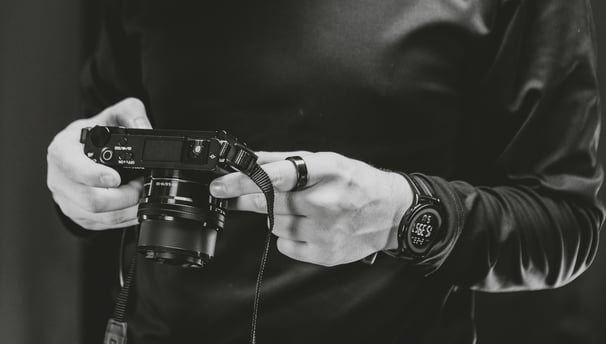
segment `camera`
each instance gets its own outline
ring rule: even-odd
[[[209,191],[209,183],[217,176],[236,171],[240,171],[250,176],[257,166],[257,156],[246,145],[224,131],[195,131],[140,129],[131,129],[120,127],[97,126],[82,129],[80,142],[84,144],[84,154],[94,161],[116,169],[124,180],[144,177],[144,189],[138,208],[139,232],[136,250],[146,258],[158,262],[193,268],[203,268],[214,255],[217,234],[224,226],[227,205],[226,200],[214,198]]]

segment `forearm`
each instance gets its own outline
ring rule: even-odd
[[[441,273],[449,274],[455,284],[485,291],[508,291],[557,287],[571,281],[589,266],[596,252],[599,229],[603,221],[604,215],[596,199],[589,201],[585,198],[554,192],[543,188],[519,185],[491,187],[476,187],[464,182],[448,182],[438,177],[429,177],[429,181],[438,194],[443,198],[447,214],[447,229],[452,239],[456,238],[456,244],[441,269]]]
[[[440,269],[440,273],[448,274],[456,284],[486,291],[502,291],[556,287],[571,281],[589,266],[595,254],[599,230],[604,218],[603,209],[596,197],[604,176],[597,157],[600,118],[599,95],[596,74],[595,38],[588,2],[541,2],[528,1],[520,3],[515,13],[508,22],[508,30],[520,30],[519,35],[505,34],[489,70],[470,97],[474,115],[466,118],[457,175],[467,182],[449,181],[436,177],[428,178],[447,206],[450,235],[457,238],[456,245]]]

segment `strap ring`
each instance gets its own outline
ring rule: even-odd
[[[284,159],[290,161],[294,164],[296,170],[297,176],[296,183],[294,187],[289,191],[297,191],[303,189],[307,185],[308,179],[308,170],[305,162],[303,158],[299,156],[292,156]]]

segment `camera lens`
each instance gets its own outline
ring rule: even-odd
[[[226,200],[216,199],[210,195],[208,185],[216,175],[209,173],[175,170],[164,170],[159,169],[151,171],[150,175],[146,177],[144,195],[139,205],[138,214],[140,225],[139,229],[138,250],[146,258],[159,262],[195,268],[201,268],[213,257],[217,233],[224,225]]]

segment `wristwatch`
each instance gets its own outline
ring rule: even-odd
[[[410,184],[413,194],[413,202],[400,221],[398,228],[398,249],[383,251],[387,254],[398,258],[415,261],[423,259],[442,234],[443,214],[442,204],[438,198],[434,197],[430,189],[420,175],[400,173]]]

